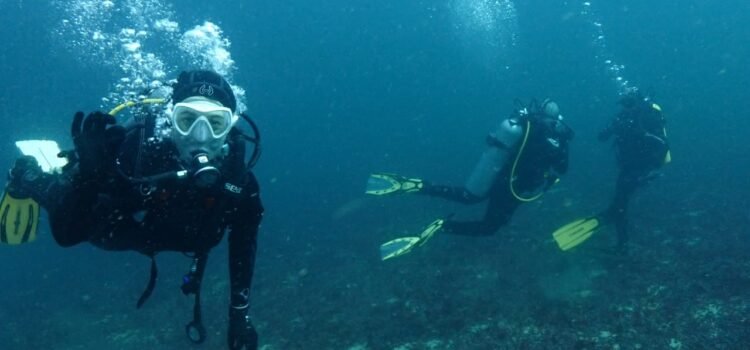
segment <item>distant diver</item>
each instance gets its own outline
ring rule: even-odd
[[[604,224],[614,224],[617,234],[617,242],[616,247],[618,251],[625,251],[629,238],[627,223],[627,209],[630,198],[637,189],[656,177],[660,168],[671,161],[671,154],[665,126],[666,122],[660,106],[641,94],[637,89],[632,89],[620,99],[621,110],[610,124],[599,133],[599,141],[604,142],[614,139],[614,147],[619,171],[616,183],[614,198],[607,209],[595,216],[574,221],[556,230],[553,235],[561,250],[568,250],[580,244],[591,236]]]
[[[567,172],[569,143],[575,133],[564,123],[557,104],[547,98],[541,104],[535,101],[525,106],[518,101],[512,115],[502,121],[496,131],[488,135],[486,140],[487,146],[473,172],[463,187],[436,185],[424,180],[387,173],[370,174],[365,193],[378,196],[405,193],[423,194],[469,205],[489,201],[483,219],[476,221],[457,221],[450,218],[437,218],[417,236],[401,237],[381,245],[381,258],[385,260],[408,253],[415,247],[425,244],[435,233],[442,231],[449,234],[471,236],[484,236],[491,235],[510,220],[514,212],[520,204],[532,201],[540,197]]]
[[[236,114],[237,101],[231,86],[222,76],[213,71],[183,71],[174,86],[170,101],[155,98],[128,102],[107,113],[94,112],[85,117],[83,112],[75,113],[71,128],[75,151],[62,152],[69,162],[57,171],[45,172],[40,163],[45,164],[49,151],[33,151],[34,147],[41,149],[42,142],[31,143],[32,151],[17,160],[10,172],[6,193],[2,204],[3,222],[1,236],[15,244],[32,239],[40,206],[48,211],[53,238],[63,247],[70,247],[86,241],[102,249],[116,251],[133,250],[151,258],[151,275],[148,285],[138,301],[139,308],[150,295],[157,281],[156,254],[165,251],[183,252],[193,259],[191,269],[183,276],[182,293],[195,296],[193,319],[186,327],[187,336],[195,343],[202,343],[207,335],[201,319],[200,297],[202,280],[210,250],[221,242],[227,228],[230,283],[229,325],[227,334],[228,348],[234,350],[256,350],[258,345],[257,335],[248,314],[259,227],[264,210],[260,200],[258,183],[251,170],[259,154],[259,136],[257,128],[247,116]],[[118,123],[114,115],[127,107],[139,107],[129,124]],[[169,138],[156,134],[157,119],[163,112],[168,120]],[[235,125],[240,118],[248,122],[255,133],[254,137],[243,132]],[[249,141],[256,144],[250,161],[246,162],[246,145]],[[167,103],[167,109],[147,107]]]

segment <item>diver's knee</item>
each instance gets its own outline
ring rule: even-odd
[[[52,229],[52,235],[54,239],[58,245],[64,248],[72,247],[85,241],[86,237],[82,235],[71,234],[73,232],[59,232],[59,230]]]
[[[462,188],[462,194],[463,202],[469,204],[475,204],[484,201],[486,198],[486,196],[482,196],[476,195],[471,192],[466,188],[464,188],[466,187]]]

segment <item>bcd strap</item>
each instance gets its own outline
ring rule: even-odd
[[[152,294],[158,275],[157,265],[156,264],[154,255],[150,255],[151,261],[150,278],[147,286],[141,295],[137,303],[137,308],[140,308]]]
[[[207,261],[208,253],[196,253],[192,265],[188,274],[183,277],[182,291],[185,295],[194,294],[193,320],[187,324],[185,330],[187,335],[191,342],[198,344],[203,343],[206,337],[206,330],[202,323],[202,314],[201,310],[200,297],[202,281]]]
[[[191,341],[196,344],[200,344],[203,343],[206,337],[206,332],[205,328],[202,323],[202,318],[200,300],[200,289],[195,295],[194,303],[193,316],[193,320],[186,325],[186,334]]]

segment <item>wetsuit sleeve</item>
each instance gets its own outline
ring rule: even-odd
[[[49,214],[51,232],[57,243],[63,247],[69,247],[87,240],[95,232],[109,232],[111,237],[119,237],[126,239],[139,229],[138,225],[128,217],[117,213],[116,208],[124,208],[123,199],[128,197],[122,195],[124,189],[121,183],[114,181],[107,184],[108,191],[104,192],[98,186],[81,181],[78,177],[76,168],[58,177],[48,189],[47,195],[42,204]],[[116,245],[110,248],[119,248]],[[116,243],[114,238],[112,244]]]
[[[94,226],[95,215],[91,215],[97,198],[96,191],[83,185],[76,179],[77,171],[73,169],[72,173],[68,173],[58,176],[48,189],[47,196],[40,202],[49,214],[50,226],[53,237],[60,246],[69,247],[84,241],[88,231]]]
[[[259,187],[254,175],[250,174],[248,183],[243,189],[243,195],[230,223],[229,244],[229,265],[231,289],[231,297],[230,318],[234,317],[233,314],[246,313],[249,308],[249,297],[254,268],[257,245],[257,236],[264,209],[260,200]]]

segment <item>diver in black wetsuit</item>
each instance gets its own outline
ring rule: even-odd
[[[670,150],[665,127],[665,119],[662,113],[661,107],[635,90],[623,96],[620,101],[622,108],[613,121],[599,133],[599,140],[604,143],[614,137],[614,145],[619,171],[616,184],[614,197],[608,209],[597,216],[606,222],[614,223],[617,234],[617,247],[623,250],[628,242],[627,215],[627,207],[630,198],[635,191],[657,175],[656,171],[671,160]]]
[[[466,204],[473,204],[488,201],[487,210],[480,221],[459,221],[448,219],[438,219],[427,227],[419,236],[409,240],[395,240],[385,244],[380,248],[384,259],[407,253],[416,243],[422,244],[439,230],[455,235],[480,236],[492,235],[499,228],[508,222],[519,205],[537,198],[553,185],[568,169],[568,147],[574,133],[563,121],[556,103],[547,99],[540,105],[534,102],[529,106],[518,106],[512,116],[502,121],[497,131],[487,137],[487,147],[476,167],[464,186],[442,186],[418,179],[383,173],[371,174],[366,193],[374,195],[383,195],[399,193],[415,193],[438,197]],[[399,242],[391,247],[388,243]]]
[[[76,113],[71,128],[76,151],[67,153],[70,162],[60,175],[43,174],[33,157],[20,158],[10,173],[10,185],[16,192],[24,191],[48,211],[53,236],[60,246],[69,247],[86,241],[105,250],[135,250],[152,258],[151,279],[138,304],[142,304],[150,294],[156,280],[155,254],[164,251],[184,252],[195,258],[188,274],[184,276],[182,290],[186,295],[195,294],[194,320],[185,328],[191,340],[197,343],[204,341],[205,331],[202,325],[199,299],[201,281],[209,251],[219,243],[228,229],[231,301],[229,313],[228,346],[234,350],[257,350],[257,335],[248,314],[258,232],[263,212],[258,183],[245,160],[245,140],[254,141],[234,126],[240,117],[235,113],[237,102],[231,87],[223,77],[211,71],[190,71],[180,74],[165,112],[168,118],[169,138],[157,134],[157,116],[149,112],[138,114],[131,125],[123,126],[110,114],[95,112],[85,117],[82,112]]]

